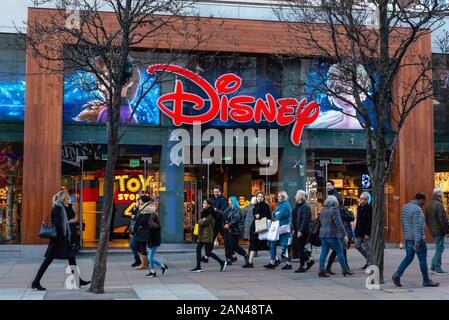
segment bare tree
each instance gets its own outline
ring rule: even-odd
[[[338,99],[351,107],[339,110],[347,121],[357,121],[366,134],[366,153],[368,170],[372,178],[373,198],[373,211],[371,241],[372,263],[380,268],[383,283],[384,249],[384,188],[392,168],[396,147],[400,132],[409,114],[424,101],[432,96],[431,57],[413,49],[413,44],[444,24],[443,19],[448,15],[448,7],[436,1],[406,0],[323,0],[319,1],[287,0],[287,6],[274,8],[275,15],[284,22],[289,34],[288,40],[290,45],[287,53],[299,56],[319,57],[326,60],[333,65],[314,89],[324,93],[333,99]],[[396,76],[404,70],[409,70],[410,79],[402,81]],[[364,103],[368,98],[371,102],[372,108]],[[401,96],[395,96],[394,92],[401,92]]]
[[[94,293],[104,293],[109,235],[113,205],[113,193],[114,175],[119,151],[118,147],[127,125],[132,121],[134,113],[145,96],[153,87],[141,85],[141,93],[128,120],[124,124],[121,120],[121,104],[128,91],[135,83],[132,66],[137,63],[130,58],[133,48],[140,47],[148,48],[147,55],[151,61],[165,64],[184,59],[197,50],[214,34],[201,31],[201,27],[207,19],[201,19],[191,12],[193,1],[162,0],[36,0],[36,6],[52,2],[56,5],[56,10],[45,11],[45,15],[27,22],[27,35],[25,36],[28,52],[37,62],[42,71],[54,73],[59,76],[64,72],[83,71],[94,75],[95,80],[84,84],[87,89],[100,91],[104,98],[102,102],[107,108],[108,159],[105,170],[104,202],[99,240],[90,291]],[[98,105],[91,105],[89,111],[98,110]],[[188,51],[179,52],[180,47],[188,48]],[[154,83],[162,81],[158,77]],[[163,53],[157,48],[164,48]]]

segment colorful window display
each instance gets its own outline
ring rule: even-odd
[[[69,123],[103,123],[107,122],[108,111],[105,103],[108,93],[98,82],[94,75],[83,71],[78,71],[66,75],[64,79],[64,100],[63,104],[64,114],[64,122]],[[120,123],[134,125],[156,125],[160,124],[160,112],[156,102],[160,94],[160,85],[155,82],[155,78],[146,73],[145,68],[135,65],[129,81],[123,88],[122,93],[122,101],[120,109]]]

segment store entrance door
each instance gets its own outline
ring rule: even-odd
[[[198,222],[200,214],[202,207],[202,190],[198,188],[197,180],[195,180],[189,177],[185,177],[184,188],[184,241],[187,243],[192,243],[196,240],[193,234],[195,224]]]

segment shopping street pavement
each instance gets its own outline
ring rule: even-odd
[[[317,278],[318,267],[316,262],[311,271],[304,274],[296,274],[292,270],[284,271],[279,268],[275,270],[265,270],[262,266],[268,262],[268,252],[261,252],[254,262],[255,269],[241,269],[243,259],[239,257],[239,261],[221,273],[218,264],[212,260],[203,265],[203,273],[189,273],[194,264],[194,252],[159,254],[160,260],[170,266],[167,275],[154,278],[144,277],[148,270],[135,270],[130,268],[131,256],[124,254],[111,254],[108,258],[108,268],[104,295],[95,295],[83,289],[64,289],[66,262],[56,259],[47,271],[41,283],[48,290],[41,292],[32,290],[28,287],[41,261],[40,259],[0,258],[0,299],[25,300],[71,300],[104,299],[131,300],[135,299],[190,300],[268,300],[317,299],[321,300],[338,299],[389,300],[418,299],[449,299],[449,276],[430,276],[441,284],[439,288],[423,288],[417,258],[402,277],[403,288],[396,288],[391,281],[391,275],[404,256],[404,250],[396,249],[387,249],[385,253],[386,265],[385,269],[386,281],[380,290],[366,290],[365,283],[367,276],[360,268],[364,263],[361,256],[354,248],[349,253],[349,263],[356,275],[344,278],[341,274],[339,265],[335,264],[333,268],[337,275],[326,278]],[[89,279],[93,269],[94,254],[77,256],[77,260],[83,278]],[[449,269],[449,250],[444,255],[444,268]],[[319,252],[314,250],[314,256],[318,263]],[[217,249],[216,254],[223,256],[223,249]],[[434,250],[429,250],[428,261],[433,255]],[[298,263],[294,261],[293,268],[297,267]]]

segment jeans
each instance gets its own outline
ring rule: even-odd
[[[157,251],[158,247],[154,246],[150,249],[149,259],[150,263],[150,269],[153,270],[154,270],[155,265],[161,267],[161,263],[157,260],[155,259],[155,255]]]
[[[344,239],[338,239],[340,242],[342,250],[345,263],[348,269],[349,269],[349,265],[347,257],[347,248]],[[333,250],[330,255],[328,261],[327,268],[326,268],[328,271],[331,270],[332,264],[334,263],[336,256],[337,258],[337,254],[336,250]]]
[[[435,243],[436,248],[434,256],[431,263],[431,267],[436,271],[442,271],[441,268],[442,260],[442,256],[444,249],[444,242],[445,236],[443,235],[437,235],[439,236],[434,236],[432,237]]]
[[[414,258],[415,254],[417,255],[419,260],[421,273],[422,273],[424,283],[428,283],[430,280],[428,273],[427,264],[427,248],[425,240],[420,240],[420,246],[416,251],[414,247],[416,241],[412,240],[406,240],[405,242],[406,252],[406,256],[401,263],[396,271],[394,275],[399,278],[402,276],[406,269],[412,262]]]
[[[371,257],[370,244],[370,240],[363,237],[355,237],[355,247],[362,255],[366,260],[367,261],[366,264],[370,265],[371,263]]]
[[[134,236],[132,236],[130,240],[130,249],[131,249],[135,260],[138,261],[139,257],[137,248],[136,243],[134,239]]]
[[[269,241],[271,258],[272,261],[275,261],[277,253],[277,243],[274,241]],[[281,245],[282,251],[285,255],[287,259],[287,263],[290,264],[291,262],[291,257],[289,257],[288,252],[288,245]]]
[[[196,252],[197,268],[201,269],[201,252],[204,245],[205,249],[205,256],[213,258],[215,260],[221,265],[225,262],[219,258],[216,254],[212,252],[213,248],[213,243],[206,243],[198,242],[197,245]]]
[[[345,261],[346,261],[343,253],[343,247],[342,249],[341,239],[335,238],[321,238],[322,246],[321,245],[320,267],[320,271],[325,269],[325,264],[327,256],[329,252],[329,249],[333,249],[336,253],[336,255],[341,266],[342,270],[344,270],[348,269],[348,268]]]

